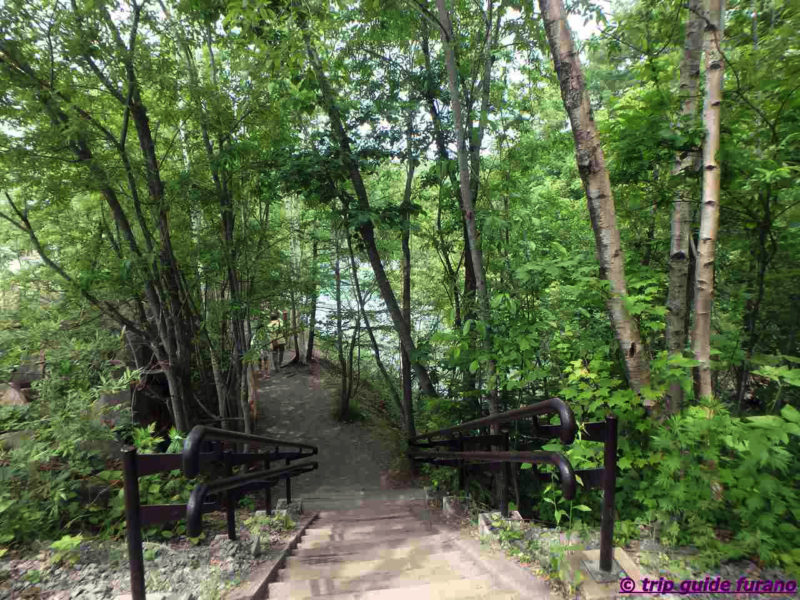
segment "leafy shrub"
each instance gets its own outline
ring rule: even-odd
[[[130,434],[135,445],[142,451],[154,451],[164,440],[154,434],[154,427],[130,428],[129,406],[107,409],[120,411],[117,427],[114,431],[103,423],[96,402],[101,395],[125,389],[139,376],[136,371],[127,371],[120,376],[113,375],[120,368],[112,358],[119,348],[119,337],[108,333],[97,333],[87,338],[69,335],[50,342],[55,346],[48,353],[48,373],[45,379],[35,382],[36,399],[30,405],[19,407],[4,407],[0,412],[0,430],[30,430],[31,438],[12,451],[0,451],[0,545],[23,544],[39,539],[72,539],[63,534],[78,532],[116,536],[122,533],[124,526],[124,503],[121,464],[103,452],[103,446],[110,447]],[[140,491],[143,504],[185,501],[188,497],[188,485],[177,470],[169,474],[150,475],[140,479]],[[180,448],[183,440],[176,431],[170,431],[170,449]],[[171,531],[153,527],[146,530],[145,535],[164,537]]]
[[[735,418],[719,402],[707,401],[669,420],[666,427],[654,436],[652,448],[658,459],[652,477],[646,478],[635,495],[646,510],[666,524],[661,532],[662,538],[674,543],[694,545],[721,559],[755,556],[762,562],[770,564],[780,563],[794,572],[800,571],[800,552],[795,543],[800,537],[800,477],[798,473],[798,442],[800,438],[800,411],[785,405],[780,414]]]
[[[71,565],[75,563],[79,557],[78,551],[83,540],[81,535],[72,536],[65,535],[58,540],[52,543],[50,547],[54,552],[50,559],[52,563],[57,565],[64,563]]]

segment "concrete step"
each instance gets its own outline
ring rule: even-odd
[[[279,581],[331,578],[357,578],[379,573],[393,573],[415,569],[421,569],[438,570],[444,568],[449,568],[459,571],[464,556],[457,552],[444,552],[428,555],[412,555],[405,557],[313,565],[309,564],[298,564],[289,569],[284,569],[279,572]]]
[[[294,495],[298,498],[303,498],[305,506],[314,511],[343,510],[349,510],[360,507],[389,506],[398,506],[408,502],[425,502],[425,495],[424,490],[413,488],[394,490],[367,489],[361,490],[320,489],[312,490],[307,490],[297,487]]]
[[[413,587],[418,585],[422,582],[433,583],[458,580],[465,577],[449,568],[437,569],[439,570],[421,569],[415,569],[394,573],[375,573],[356,578],[327,578],[303,580],[292,580],[277,582],[270,585],[269,590],[269,598],[305,598],[326,595],[405,587]],[[491,583],[490,578],[485,578],[484,583]]]
[[[400,503],[395,505],[367,506],[342,510],[325,510],[319,511],[319,519],[323,519],[343,520],[353,518],[367,518],[375,516],[404,515],[412,514],[407,503]]]
[[[352,547],[365,548],[370,546],[383,545],[402,544],[407,542],[412,539],[417,540],[421,540],[431,538],[440,535],[434,531],[406,532],[393,532],[389,535],[361,537],[357,539],[337,540],[330,540],[329,537],[308,537],[304,536],[298,546],[298,549],[311,549],[324,548],[333,551],[345,550]]]
[[[361,511],[345,515],[336,514],[335,512],[328,512],[324,515],[320,514],[314,524],[320,523],[324,524],[333,523],[352,523],[356,524],[366,522],[371,522],[377,520],[384,520],[388,521],[415,518],[408,510],[402,511],[397,510],[395,511],[388,511],[384,513],[378,513],[371,511]]]
[[[335,542],[310,541],[301,542],[294,552],[296,556],[331,555],[342,555],[373,552],[385,549],[392,549],[423,544],[436,544],[452,539],[452,535],[431,532],[421,536],[390,536],[379,539]]]
[[[324,598],[328,600],[521,600],[521,596],[509,591],[493,589],[492,581],[482,578],[460,579],[395,588],[382,589],[359,592],[348,592],[340,594],[309,596],[282,596],[294,600],[306,598]],[[271,591],[273,586],[270,586],[270,598],[273,598]]]
[[[327,539],[333,541],[338,541],[364,539],[372,539],[378,537],[389,537],[399,533],[404,533],[412,535],[432,530],[425,524],[417,521],[392,524],[378,524],[374,525],[364,524],[359,526],[349,527],[332,526],[320,528],[314,527],[309,528],[304,534],[303,539],[313,540],[318,539]]]
[[[417,525],[424,522],[410,514],[400,515],[369,517],[356,520],[351,520],[317,519],[313,524],[312,530],[317,530],[334,528],[340,530],[354,531],[365,528],[386,527],[390,527],[406,525]]]
[[[378,559],[407,557],[413,554],[422,554],[427,555],[453,551],[457,548],[448,541],[421,542],[416,540],[411,540],[404,544],[397,544],[393,547],[374,545],[360,549],[352,549],[348,552],[332,552],[325,547],[297,552],[287,559],[287,568],[294,564],[319,564]]]

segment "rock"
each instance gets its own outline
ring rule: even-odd
[[[45,361],[44,352],[42,352],[36,357],[30,356],[22,360],[19,366],[11,373],[10,383],[18,389],[23,388],[28,388],[32,382],[40,380],[44,377],[45,365]]]
[[[284,498],[278,500],[276,507],[273,511],[273,516],[287,516],[296,521],[303,512],[303,500],[299,499],[288,504]]]
[[[432,487],[425,487],[424,490],[427,501],[441,502],[442,498],[442,494],[440,490]]]
[[[262,548],[261,539],[260,535],[256,535],[253,540],[251,546],[250,550],[253,557],[259,557],[262,553]]]
[[[492,535],[496,528],[492,525],[492,521],[497,520],[502,518],[501,512],[497,511],[496,512],[486,513],[480,513],[478,518],[479,534],[481,537],[489,535]]]
[[[14,450],[20,447],[27,441],[33,438],[35,432],[28,430],[20,430],[16,431],[13,431],[0,434],[0,449]]]
[[[455,517],[464,515],[468,509],[469,501],[467,498],[461,498],[454,496],[445,496],[443,499],[442,509],[445,516]]]
[[[188,592],[179,594],[175,593],[161,592],[147,592],[147,600],[195,600],[194,594]],[[123,594],[115,597],[115,600],[132,600],[132,594]]]
[[[27,405],[29,402],[28,398],[16,384],[9,385],[3,383],[0,387],[0,406],[20,406]]]
[[[256,510],[254,514],[255,517],[265,517],[268,515],[267,514],[266,510]]]

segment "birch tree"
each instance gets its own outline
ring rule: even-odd
[[[688,186],[681,184],[673,200],[669,261],[669,284],[667,301],[666,330],[667,349],[671,356],[680,356],[686,344],[689,275],[691,223],[691,194]],[[689,0],[684,47],[680,67],[679,92],[682,98],[680,115],[684,128],[687,121],[692,121],[696,113],[703,37],[703,20],[701,14],[702,0]],[[693,148],[677,152],[672,174],[678,176],[698,168],[699,156]],[[666,410],[673,413],[678,411],[683,401],[683,391],[679,383],[673,382],[670,386]]]
[[[700,363],[698,370],[697,392],[699,397],[713,396],[710,365],[711,312],[713,303],[715,255],[719,218],[720,180],[720,165],[717,158],[720,142],[720,124],[724,66],[724,60],[720,46],[723,35],[723,13],[721,0],[707,0],[704,41],[706,91],[703,115],[705,134],[703,149],[703,188],[699,239],[697,246],[697,261],[695,283],[693,349],[695,357]]]

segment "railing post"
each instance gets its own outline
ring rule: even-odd
[[[501,478],[499,483],[500,487],[500,503],[501,513],[504,518],[509,517],[509,511],[508,488],[510,477],[510,463],[506,461],[502,463],[502,467],[498,474]],[[508,451],[510,447],[508,433],[506,433],[503,445],[503,450]]]
[[[286,501],[287,505],[291,503],[291,477],[287,477],[286,480]],[[287,458],[285,462],[286,466],[290,466],[290,459]]]
[[[140,500],[138,476],[137,451],[134,447],[123,448],[124,484],[125,506],[127,531],[127,542],[129,559],[131,592],[133,600],[146,600],[145,586],[140,509]]]
[[[603,506],[601,526],[600,553],[600,569],[605,572],[611,572],[613,561],[613,541],[616,474],[617,462],[618,422],[616,416],[608,415],[606,421],[604,448],[603,495]]]
[[[227,526],[228,536],[230,540],[236,540],[235,505],[235,495],[233,491],[227,491],[225,494],[226,506]],[[224,463],[226,474],[229,478],[233,473],[231,451],[229,450],[225,450],[224,455]]]
[[[267,517],[271,515],[272,508],[271,485],[267,485],[265,492],[265,505]],[[264,463],[265,470],[270,470],[270,460],[266,459]]]
[[[458,476],[458,485],[459,491],[464,491],[466,487],[466,471],[465,464],[463,460],[459,461]],[[463,437],[460,433],[458,436],[457,447],[459,452],[464,452],[464,442]]]

